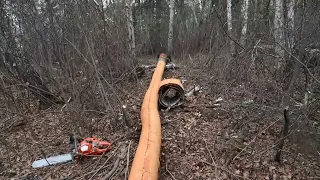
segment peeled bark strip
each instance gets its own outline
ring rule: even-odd
[[[153,75],[148,89],[145,95],[141,109],[141,113],[140,114],[141,118],[142,128],[139,142],[134,158],[128,180],[158,180],[158,172],[160,164],[161,138],[161,123],[159,114],[158,109],[158,98],[159,86],[164,72],[164,68],[166,64],[167,60],[167,56],[165,54],[161,54],[159,57],[157,66]]]

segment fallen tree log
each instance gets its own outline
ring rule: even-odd
[[[178,69],[180,68],[173,63],[169,63],[165,65],[165,70],[174,69]],[[146,69],[155,69],[156,67],[156,65],[141,65],[141,68]]]

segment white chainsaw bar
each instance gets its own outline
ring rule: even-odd
[[[64,154],[56,156],[54,156],[47,158],[39,160],[33,162],[32,165],[33,168],[37,168],[53,165],[63,163],[65,163],[73,160],[73,155],[70,153],[66,154]]]

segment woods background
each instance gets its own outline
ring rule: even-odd
[[[0,113],[2,131],[1,136],[8,137],[11,129],[26,123],[31,114],[51,111],[68,112],[67,118],[71,125],[67,130],[82,134],[93,134],[104,129],[91,119],[93,112],[103,114],[108,121],[100,120],[104,127],[116,128],[119,123],[118,117],[123,104],[127,104],[128,99],[142,98],[146,84],[142,84],[140,77],[141,65],[145,63],[155,63],[154,59],[162,52],[168,53],[173,61],[186,68],[184,76],[194,78],[196,82],[202,82],[209,95],[215,97],[224,96],[235,102],[244,96],[258,104],[257,106],[267,109],[271,107],[281,111],[287,106],[296,111],[296,115],[303,114],[305,119],[293,122],[294,127],[308,126],[306,131],[316,133],[312,142],[318,142],[314,151],[319,153],[319,134],[320,52],[320,1],[316,0],[185,0],[117,0],[1,0],[0,5]],[[18,151],[5,138],[1,138],[7,151]],[[129,91],[136,87],[142,89],[141,93],[133,94]],[[132,117],[133,122],[138,121]]]

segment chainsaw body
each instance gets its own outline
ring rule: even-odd
[[[32,167],[35,168],[43,167],[47,166],[52,165],[69,162],[70,161],[82,159],[82,157],[91,156],[99,156],[111,150],[112,148],[110,143],[106,141],[103,141],[95,137],[90,137],[85,139],[78,143],[78,139],[73,137],[70,137],[70,144],[72,144],[72,153],[62,154],[63,155],[54,156],[43,159],[38,160],[33,162]]]
[[[95,137],[91,137],[93,138],[87,138],[80,142],[80,143],[77,149],[77,154],[85,156],[94,156],[101,155],[105,152],[107,152],[111,150],[111,143],[107,142],[108,141],[103,141]]]

